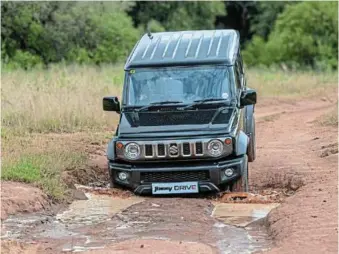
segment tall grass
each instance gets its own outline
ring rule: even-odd
[[[263,69],[250,69],[247,73],[247,82],[248,86],[255,89],[260,97],[293,98],[300,98],[312,96],[321,96],[330,92],[328,91],[336,91],[338,84],[338,72],[322,72],[302,71],[298,72]]]
[[[71,132],[76,131],[99,130],[112,126],[117,119],[117,114],[104,112],[102,108],[102,97],[106,95],[120,95],[122,91],[123,77],[123,66],[90,67],[86,66],[67,66],[58,65],[46,70],[40,70],[26,71],[20,70],[2,73],[2,91],[1,95],[2,105],[2,126],[16,131],[25,132]],[[313,94],[322,93],[337,86],[337,73],[321,73],[303,72],[297,73],[256,69],[247,70],[248,86],[257,90],[259,97],[283,97],[308,96]]]
[[[80,131],[98,129],[113,125],[115,113],[107,114],[102,109],[102,97],[106,95],[120,95],[122,90],[123,76],[122,68],[112,66],[108,66],[103,68],[72,66],[67,67],[61,66],[56,66],[46,70],[41,70],[25,71],[21,70],[2,73],[2,91],[1,95],[2,107],[2,126],[16,131],[37,132],[65,132]]]

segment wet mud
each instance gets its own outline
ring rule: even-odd
[[[2,240],[15,240],[29,244],[42,244],[48,247],[40,253],[48,253],[47,249],[53,249],[53,253],[72,252],[103,251],[107,248],[118,248],[116,251],[127,251],[116,247],[123,242],[135,240],[149,244],[150,248],[157,248],[151,244],[157,245],[170,244],[186,244],[186,249],[195,248],[193,244],[205,246],[197,249],[206,248],[206,253],[251,253],[255,251],[268,249],[272,244],[265,227],[259,220],[278,204],[241,204],[223,203],[208,199],[173,197],[169,198],[129,196],[111,196],[109,189],[101,188],[94,188],[78,185],[78,189],[84,190],[87,199],[74,201],[66,210],[62,211],[55,216],[40,214],[23,215],[10,217],[2,223]],[[143,253],[149,253],[146,247]],[[178,250],[185,247],[178,245]]]

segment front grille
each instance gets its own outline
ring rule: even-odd
[[[196,145],[196,152],[195,150],[196,154],[203,154],[203,146],[202,142],[197,142]]]
[[[153,156],[153,149],[152,145],[145,145],[145,155],[148,156]]]
[[[204,155],[203,142],[199,141],[195,141],[191,142],[167,143],[149,144],[145,144],[144,147],[144,153],[145,157],[150,158],[156,159],[157,158],[168,158],[187,157],[202,156]]]
[[[141,181],[148,183],[155,182],[172,182],[193,181],[198,181],[209,180],[209,171],[205,170],[201,170],[199,171],[182,171],[160,172],[141,172]]]
[[[183,155],[190,155],[191,151],[190,153],[190,144],[188,143],[183,143]]]
[[[157,145],[158,147],[158,156],[165,156],[165,145],[163,144],[159,144]]]

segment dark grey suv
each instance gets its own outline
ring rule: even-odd
[[[115,111],[121,115],[116,131],[107,148],[108,169],[111,179],[111,186],[123,185],[133,189],[137,193],[167,194],[194,193],[205,191],[217,191],[228,188],[232,191],[248,191],[248,162],[255,160],[255,131],[254,108],[256,101],[256,92],[247,87],[239,44],[239,33],[234,30],[203,30],[146,34],[138,41],[126,62],[124,86],[122,102],[116,97],[103,97],[103,108],[107,111]]]

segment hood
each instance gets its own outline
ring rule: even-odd
[[[120,137],[155,137],[188,136],[205,135],[215,133],[225,133],[229,129],[230,121],[235,113],[235,108],[213,108],[215,109],[193,110],[169,110],[137,112],[124,112],[122,113],[118,132]]]

